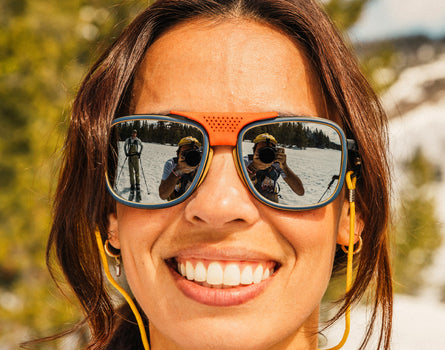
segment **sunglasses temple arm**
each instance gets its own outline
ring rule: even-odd
[[[95,234],[98,247],[104,270],[106,276],[111,285],[118,290],[118,291],[124,298],[129,305],[136,319],[139,329],[141,335],[141,339],[145,350],[150,350],[147,336],[143,322],[139,312],[135,304],[132,299],[126,291],[115,281],[110,272],[108,262],[104,248],[102,239],[99,230],[96,230]]]
[[[353,172],[351,176],[351,178],[356,177],[360,177],[361,167],[361,160],[357,144],[355,140],[353,139],[348,139],[346,140],[348,153],[352,154],[353,155],[352,162],[351,167],[352,165]]]

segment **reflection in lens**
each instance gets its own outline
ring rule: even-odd
[[[339,134],[334,127],[316,122],[280,122],[252,127],[245,132],[243,136],[242,153],[245,165],[251,182],[259,195],[268,200],[290,207],[306,207],[315,205],[329,200],[336,191],[341,171],[342,159],[342,142]],[[261,155],[255,156],[254,147],[258,134],[267,133],[273,136],[278,144],[270,149],[280,150],[273,159],[270,151],[267,157]]]
[[[182,152],[183,156],[185,157],[185,161],[188,165],[192,167],[196,166],[200,163],[201,159],[201,152],[197,149],[189,149],[189,150]]]
[[[269,164],[267,163],[272,163],[276,158],[276,153],[274,148],[265,146],[267,147],[260,148],[258,152],[259,156],[259,159],[264,163]]]
[[[195,176],[196,168],[200,166],[203,140],[203,135],[199,128],[185,123],[151,119],[137,119],[122,122],[113,126],[111,131],[113,148],[108,161],[108,177],[114,192],[121,200],[144,204],[157,205],[179,197],[185,192],[193,181]],[[171,195],[161,196],[160,188],[161,184],[169,176],[174,177],[173,188]],[[188,149],[186,162],[181,153]],[[178,163],[185,164],[182,168]]]

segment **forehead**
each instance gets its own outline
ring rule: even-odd
[[[243,112],[253,112],[276,111],[282,114],[315,115],[322,116],[326,115],[324,102],[321,95],[318,80],[303,50],[282,33],[268,26],[245,20],[232,20],[224,23],[219,22],[199,21],[183,24],[173,28],[162,36],[148,49],[144,59],[136,75],[132,100],[132,109],[134,113],[167,113],[172,110],[193,111]]]
[[[197,148],[197,145],[187,144],[180,146],[179,149],[180,150],[182,151],[194,148]]]
[[[272,143],[269,143],[269,144],[265,142],[262,141],[257,143],[256,142],[255,147],[258,149],[266,146],[270,146],[274,147],[276,146]]]

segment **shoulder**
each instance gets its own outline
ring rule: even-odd
[[[173,158],[171,158],[166,161],[164,165],[164,168],[162,176],[162,180],[166,180],[169,175],[170,175],[171,171],[175,168],[176,164]]]
[[[175,166],[176,164],[174,160],[174,158],[172,158],[168,159],[165,163],[166,167],[167,165],[170,166]]]

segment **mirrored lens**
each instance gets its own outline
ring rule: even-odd
[[[108,168],[108,181],[114,195],[121,201],[157,206],[173,201],[183,196],[194,182],[203,160],[203,144],[204,136],[202,131],[196,126],[186,123],[160,119],[127,119],[112,126],[111,133],[112,137]]]
[[[339,185],[342,169],[342,139],[337,129],[333,125],[307,121],[287,121],[249,127],[242,135],[242,155],[246,177],[250,179],[250,185],[259,197],[289,208],[300,208],[316,206],[329,200],[335,193]]]

